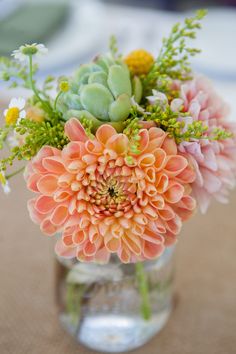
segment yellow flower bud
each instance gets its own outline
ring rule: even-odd
[[[131,52],[124,60],[132,74],[134,75],[138,75],[138,76],[146,74],[150,71],[151,68],[154,63],[154,57],[148,52],[146,50],[140,49],[141,50],[136,50]]]

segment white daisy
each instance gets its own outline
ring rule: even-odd
[[[0,171],[0,182],[2,186],[3,190],[5,194],[9,194],[11,191],[9,183],[5,176],[5,175],[4,171]]]
[[[20,61],[24,61],[28,59],[29,56],[39,57],[38,56],[46,54],[48,51],[48,49],[42,44],[32,43],[34,44],[26,44],[19,47],[19,49],[13,51],[12,56],[16,59]]]
[[[6,124],[11,125],[19,123],[20,120],[26,117],[26,113],[24,109],[25,105],[25,99],[21,98],[12,98],[9,104],[9,105],[8,109],[4,110],[4,113]]]

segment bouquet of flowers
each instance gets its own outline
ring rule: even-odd
[[[169,36],[163,40],[163,44],[156,58],[145,50],[135,50],[126,56],[119,54],[115,38],[111,37],[109,53],[95,57],[91,62],[80,66],[72,77],[47,77],[41,86],[36,84],[35,75],[37,68],[34,59],[48,50],[41,44],[24,45],[13,52],[13,59],[0,58],[1,78],[14,87],[19,85],[32,90],[32,96],[26,100],[22,98],[12,98],[8,107],[4,112],[5,124],[0,131],[0,146],[10,146],[10,154],[0,161],[0,178],[4,191],[9,193],[9,178],[24,170],[24,177],[28,188],[35,195],[28,203],[30,217],[46,235],[59,234],[55,248],[57,254],[63,257],[76,258],[82,262],[108,262],[112,253],[116,254],[123,263],[138,263],[137,269],[142,273],[142,262],[160,256],[165,248],[175,243],[183,222],[190,218],[198,207],[204,213],[213,197],[221,202],[226,202],[230,189],[235,186],[236,166],[236,154],[235,125],[227,119],[228,107],[217,94],[208,79],[192,72],[189,58],[200,51],[188,46],[189,40],[194,38],[206,11],[200,9],[194,17],[186,19],[183,25],[176,23]],[[18,171],[8,173],[7,168],[20,159],[24,164]]]

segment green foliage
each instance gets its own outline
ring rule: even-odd
[[[140,119],[137,117],[135,118],[131,118],[126,121],[126,126],[123,132],[129,139],[130,143],[130,149],[131,153],[135,154],[139,154],[140,153],[139,146],[140,137],[139,135],[139,131],[141,127],[139,123]]]
[[[109,43],[109,48],[111,55],[115,58],[117,57],[118,51],[117,40],[115,36],[113,34],[110,38]]]
[[[12,165],[15,159],[22,160],[29,160],[36,155],[39,150],[44,146],[47,145],[61,149],[69,142],[68,138],[64,135],[64,127],[56,117],[50,121],[37,122],[26,119],[22,119],[19,123],[15,128],[15,132],[23,137],[24,142],[21,146],[17,146],[11,149],[11,153],[10,156],[0,161],[0,170],[6,170],[7,165]]]
[[[168,132],[170,137],[174,138],[177,144],[178,144],[184,141],[189,141],[193,139],[198,140],[202,139],[217,140],[223,140],[229,138],[233,136],[231,132],[229,132],[224,129],[217,128],[210,132],[204,122],[200,121],[194,121],[190,124],[184,122],[184,118],[186,118],[190,116],[189,112],[173,112],[168,104],[164,107],[156,106],[148,106],[146,111],[144,115],[144,120],[150,121],[154,121],[158,127],[162,128],[164,131]]]
[[[28,89],[31,88],[31,84],[29,78],[29,71],[28,66],[27,64],[23,64],[21,63],[6,57],[1,57],[0,60],[0,80],[4,81],[9,82],[9,87],[12,88],[19,86],[23,87]],[[32,72],[33,76],[37,71],[38,67],[35,63],[32,67]]]
[[[189,61],[189,57],[195,55],[201,51],[199,49],[188,47],[187,40],[196,38],[196,30],[200,29],[201,27],[200,21],[204,18],[207,12],[206,10],[199,10],[194,17],[188,18],[185,19],[183,26],[179,23],[173,26],[172,30],[168,38],[164,38],[161,50],[152,68],[145,78],[143,78],[143,83],[145,94],[149,94],[153,88],[157,88],[158,82],[159,80],[159,84],[158,88],[164,92],[168,92],[169,84],[169,79],[189,80],[192,76],[191,73],[191,69]]]

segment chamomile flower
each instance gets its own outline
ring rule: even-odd
[[[13,125],[17,123],[26,116],[26,113],[24,109],[25,105],[25,100],[22,98],[12,98],[9,104],[9,108],[4,111],[5,120],[7,125]]]
[[[11,191],[8,180],[6,179],[4,171],[0,171],[0,183],[2,186],[3,190],[5,194],[9,194]]]
[[[46,54],[48,51],[48,49],[42,44],[32,43],[34,44],[26,44],[19,47],[19,49],[13,51],[12,56],[16,59],[20,61],[26,61],[29,56],[33,56],[38,57],[38,56]]]

